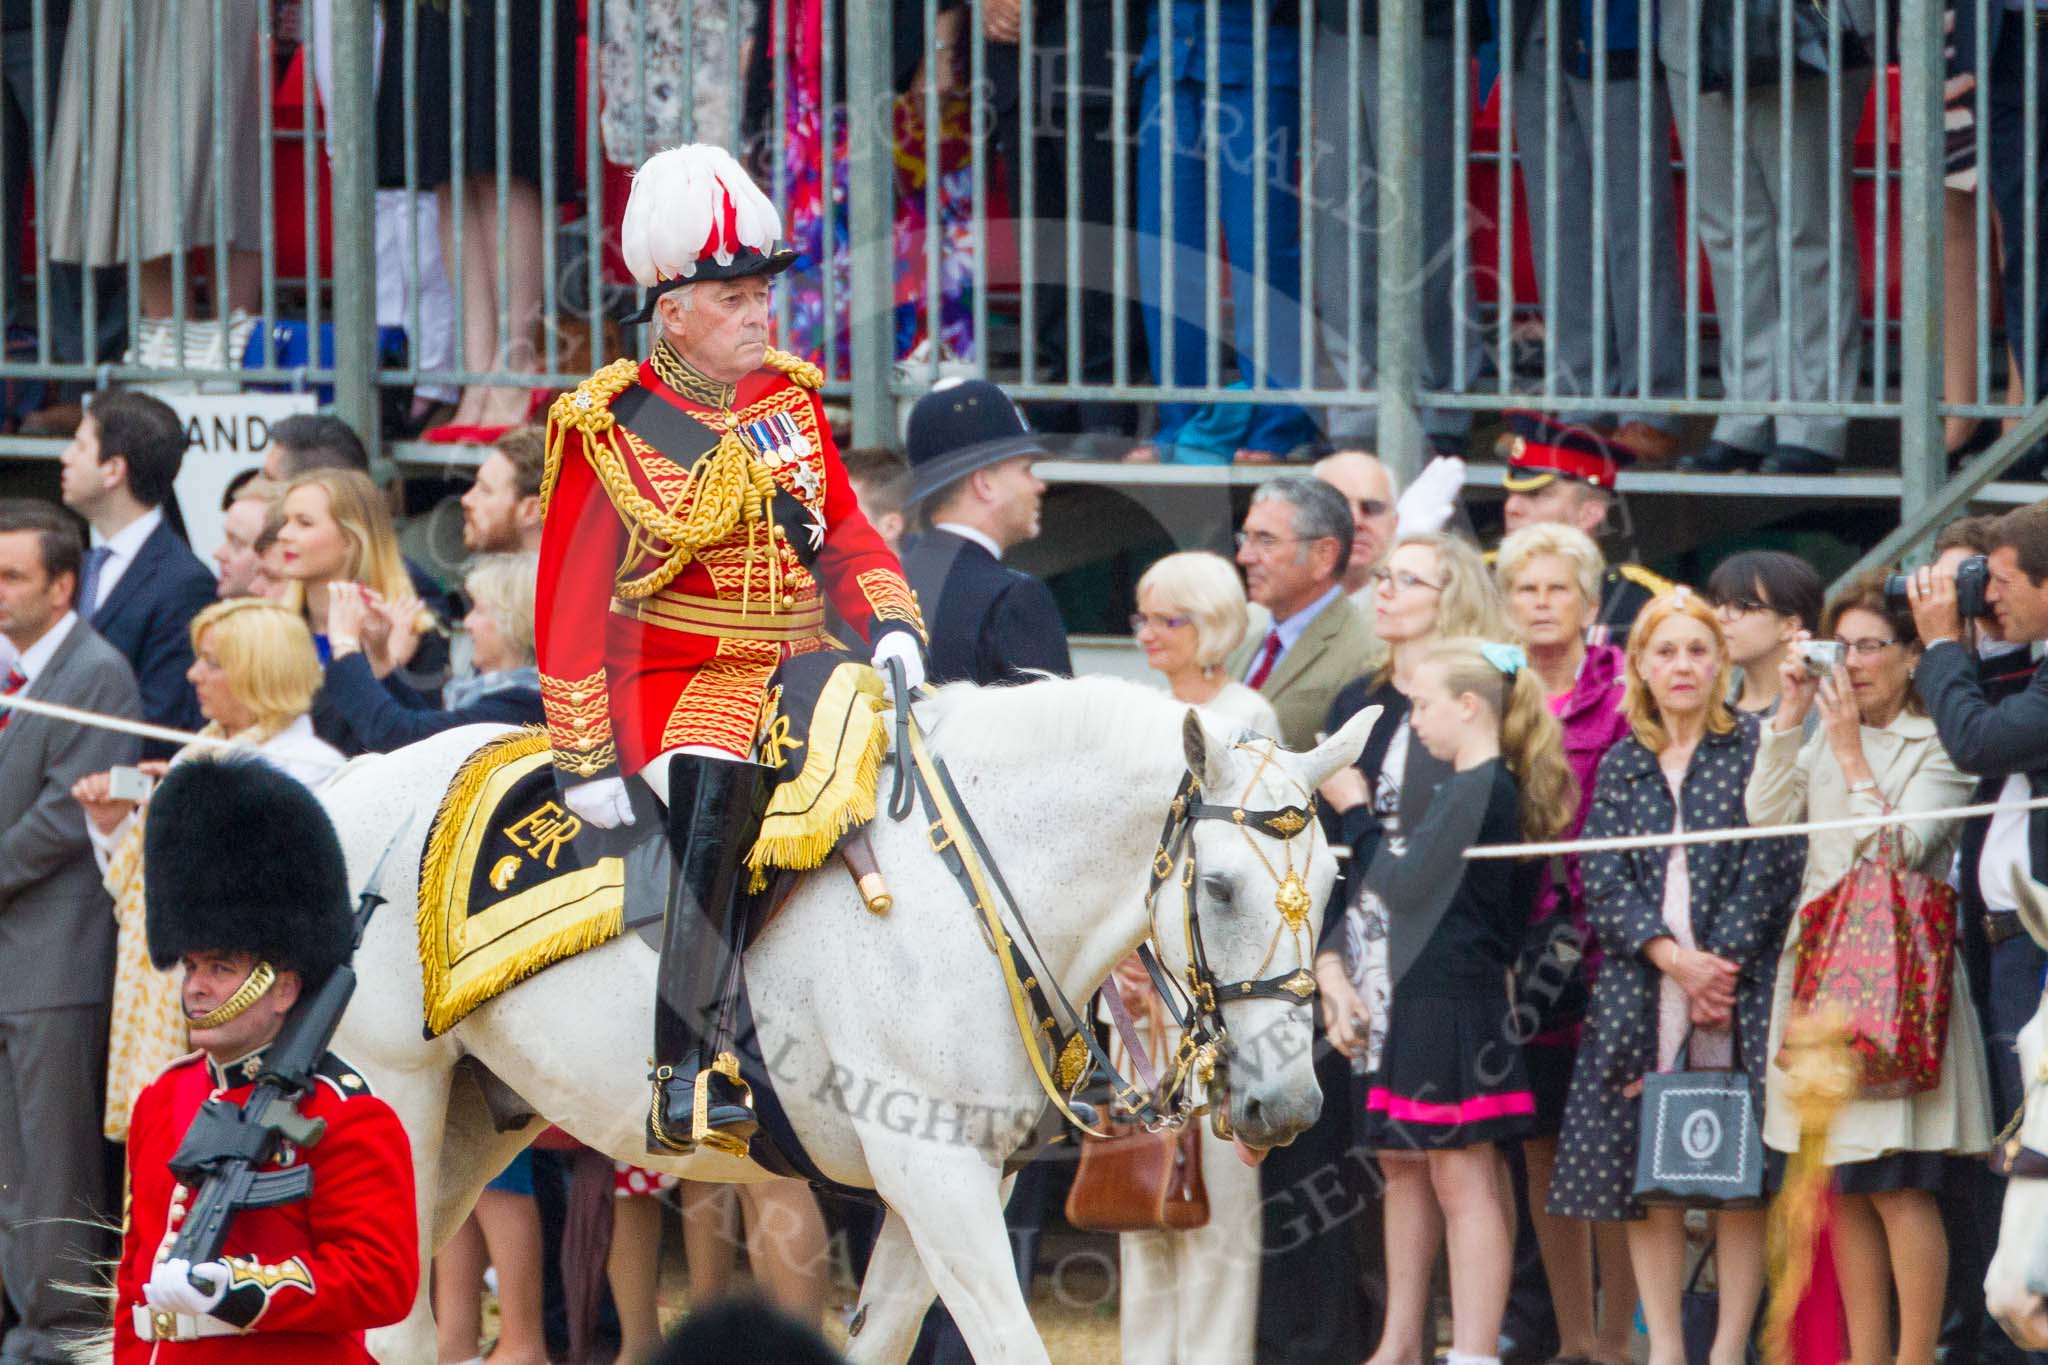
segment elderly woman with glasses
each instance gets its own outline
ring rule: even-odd
[[[1953,994],[1938,1084],[1915,1095],[1852,1101],[1830,1128],[1826,1155],[1838,1194],[1834,1246],[1855,1365],[1933,1361],[1941,1322],[1948,1251],[1938,1199],[1953,1158],[1986,1151],[1991,1137],[1985,1049],[1960,953],[1953,965]],[[1922,650],[1909,612],[1886,601],[1881,571],[1857,580],[1829,604],[1821,624],[1841,655],[1825,672],[1809,669],[1799,651],[1801,632],[1780,668],[1780,704],[1764,730],[1746,792],[1747,817],[1755,825],[1940,810],[1968,803],[1974,784],[1948,757],[1911,681]],[[1962,825],[1958,819],[1919,819],[1889,826],[1817,831],[1808,837],[1799,903],[1808,903],[1879,852],[1881,833],[1894,842],[1900,860],[1936,880],[1948,876]],[[1795,1151],[1801,1134],[1783,1073],[1774,1063],[1766,1073],[1764,1142],[1775,1154]],[[1803,935],[1794,927],[1777,962],[1769,1053],[1774,1058],[1787,1026]],[[1817,710],[1820,732],[1803,739],[1805,718]],[[1891,1339],[1894,1290],[1898,1306],[1896,1347]]]
[[[1201,1163],[1210,1205],[1210,1220],[1199,1229],[1124,1233],[1120,1237],[1122,1359],[1168,1365],[1195,1359],[1251,1359],[1255,1348],[1261,1234],[1259,1173],[1239,1160],[1230,1141],[1214,1136],[1206,1124],[1201,1127]],[[1149,667],[1162,675],[1173,697],[1198,708],[1222,730],[1244,729],[1277,737],[1280,722],[1262,695],[1231,677],[1223,662],[1246,634],[1249,613],[1244,590],[1231,563],[1211,552],[1178,552],[1157,560],[1139,580],[1131,626]],[[1154,1011],[1155,989],[1135,952],[1117,966],[1115,983],[1156,1053],[1169,1057],[1179,1042],[1178,1029]]]

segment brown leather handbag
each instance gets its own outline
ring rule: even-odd
[[[1203,1227],[1209,1219],[1209,1205],[1202,1173],[1199,1120],[1192,1119],[1178,1130],[1147,1131],[1141,1123],[1103,1120],[1104,1138],[1082,1135],[1080,1162],[1065,1205],[1066,1219],[1078,1229],[1105,1232],[1176,1231]],[[1152,1048],[1163,1052],[1167,1029],[1157,1000],[1153,999],[1146,1024]]]

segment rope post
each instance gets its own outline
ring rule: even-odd
[[[331,169],[334,294],[333,317],[336,413],[358,433],[376,470],[380,454],[377,335],[375,310],[374,205],[377,178],[373,84],[373,0],[334,0],[332,23],[332,100],[327,125]]]

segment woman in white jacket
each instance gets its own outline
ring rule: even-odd
[[[298,614],[260,598],[235,598],[201,610],[189,627],[195,662],[187,673],[208,724],[200,734],[244,745],[309,787],[317,787],[344,763],[341,753],[315,736],[308,712],[323,675],[309,629]],[[85,811],[88,833],[113,901],[118,924],[116,974],[113,988],[104,1130],[109,1140],[125,1141],[130,1110],[139,1091],[189,1048],[176,973],[156,971],[149,959],[145,936],[142,856],[147,803],[110,797],[110,773],[81,777],[71,793]],[[189,745],[170,761],[174,763],[219,752],[215,746]],[[156,776],[161,765],[143,765]]]
[[[1895,1289],[1899,1307],[1896,1358],[1903,1365],[1932,1365],[1946,1285],[1947,1248],[1938,1200],[1950,1158],[1984,1152],[1991,1138],[1984,1044],[1958,953],[1939,1084],[1904,1098],[1863,1098],[1845,1108],[1830,1131],[1825,1159],[1836,1180],[1835,1258],[1847,1309],[1853,1365],[1883,1365],[1893,1359],[1890,1306]],[[1760,825],[1943,809],[1968,803],[1974,784],[1947,756],[1911,685],[1921,650],[1910,615],[1887,605],[1880,574],[1858,580],[1831,602],[1822,620],[1822,636],[1839,644],[1842,658],[1823,679],[1810,675],[1797,645],[1781,665],[1782,703],[1766,725],[1745,795],[1749,822]],[[1880,829],[1876,826],[1811,834],[1799,902],[1803,906],[1877,852]],[[1948,878],[1960,830],[1959,820],[1906,821],[1890,827],[1904,862],[1934,879]],[[1783,1073],[1773,1061],[1766,1074],[1764,1144],[1779,1154],[1796,1150],[1800,1134]],[[1777,967],[1769,1046],[1775,1058],[1786,1028],[1798,949],[1797,927],[1789,934]],[[1803,740],[1802,724],[1817,705],[1822,722],[1811,740]]]

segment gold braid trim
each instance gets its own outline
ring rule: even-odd
[[[765,350],[764,365],[780,372],[801,388],[814,391],[821,387],[824,379],[822,370],[818,366],[791,353],[770,347]]]
[[[543,500],[551,489],[568,430],[581,431],[586,459],[631,534],[628,560],[643,554],[663,561],[651,573],[617,582],[614,595],[626,601],[648,598],[670,584],[700,551],[726,540],[746,521],[749,550],[765,528],[772,542],[773,526],[768,509],[777,489],[770,469],[756,460],[736,432],[728,429],[690,469],[677,503],[688,507],[679,516],[644,496],[633,482],[609,402],[632,383],[638,368],[622,358],[556,401],[551,411]],[[779,596],[779,585],[771,582],[771,596]]]
[[[921,642],[930,643],[914,592],[897,572],[886,569],[871,569],[856,575],[856,582],[866,598],[876,621],[896,621],[910,624]]]
[[[616,749],[612,734],[605,670],[601,667],[582,679],[561,679],[542,673],[540,680],[546,717],[556,765],[576,776],[592,777],[616,761]]]

